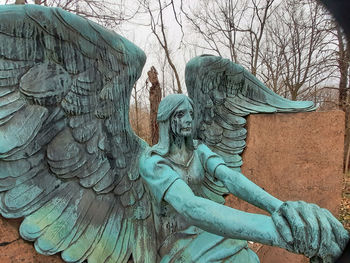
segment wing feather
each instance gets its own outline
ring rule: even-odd
[[[46,176],[48,171],[43,170],[43,167],[36,167],[29,172],[30,178],[22,182],[20,181],[17,185],[1,195],[0,210],[3,216],[10,218],[16,218],[25,216],[31,213],[36,210],[52,196],[52,192],[61,182],[53,177]],[[45,183],[51,183],[47,186],[43,187]],[[19,193],[22,196],[18,196]]]
[[[21,236],[29,240],[34,240],[38,238],[42,233],[44,229],[55,221],[62,213],[76,192],[72,192],[73,188],[71,184],[63,184],[54,191],[55,192],[48,201],[44,204],[36,211],[25,218],[20,227]]]
[[[104,159],[102,162],[102,164],[96,172],[91,174],[90,176],[83,178],[80,180],[80,184],[85,187],[88,188],[94,187],[101,179],[110,175],[110,166],[108,161],[106,160],[108,159]]]
[[[111,256],[116,245],[117,238],[119,234],[118,230],[121,229],[121,224],[123,217],[123,210],[120,206],[114,205],[111,214],[108,218],[107,224],[100,239],[89,257],[89,262],[96,263],[105,262],[107,258]]]
[[[131,236],[132,230],[133,225],[132,225],[130,220],[125,220],[125,218],[122,222],[121,231],[120,229],[119,237],[117,240],[116,244],[112,253],[105,261],[105,263],[124,262],[126,262],[130,256],[131,252],[130,248],[128,246],[129,240]]]
[[[157,239],[154,232],[150,231],[150,228],[151,230],[154,223],[149,217],[147,220],[138,220],[136,224],[134,224],[134,228],[133,239],[135,241],[132,248],[132,253],[134,262],[157,262],[157,260],[156,255],[149,253],[144,253],[145,249],[150,246],[156,246],[156,241]]]
[[[77,205],[77,200],[79,204],[74,211],[75,211],[73,220],[71,224],[69,224],[69,228],[66,229],[67,237],[63,238],[58,245],[52,247],[49,252],[52,254],[62,251],[66,250],[71,244],[72,240],[74,239],[81,227],[81,225],[86,225],[88,221],[85,221],[86,215],[87,211],[88,212],[92,202],[94,198],[89,191],[86,190],[82,191],[82,190],[78,184],[74,185],[76,191],[78,192],[82,192],[82,196],[80,200],[75,199]],[[67,214],[67,217],[69,217],[69,214]],[[67,225],[67,223],[69,222],[65,221]]]
[[[85,219],[90,221],[89,222],[80,236],[75,241],[74,238],[69,248],[65,250],[64,254],[65,258],[69,258],[68,262],[78,262],[85,259],[91,247],[95,241],[99,239],[102,232],[101,230],[107,221],[106,217],[109,213],[110,205],[104,205],[111,202],[109,196],[104,196],[99,196],[93,200],[88,212],[89,217]]]
[[[77,201],[81,203],[83,202],[83,189],[70,194],[67,198],[62,198],[58,201],[66,205],[59,207],[58,213],[56,213],[55,209],[50,210],[50,212],[37,223],[38,228],[40,229],[37,233],[37,240],[35,245],[37,249],[45,254],[51,254],[55,253],[55,248],[64,240],[68,237],[73,228],[76,224],[78,220],[79,216],[78,209],[73,205]],[[71,184],[70,190],[75,189]],[[42,211],[38,212],[38,216],[42,216],[40,214]],[[89,201],[91,202],[91,197]]]
[[[0,132],[2,135],[0,138],[0,158],[3,158],[5,160],[14,160],[21,159],[24,154],[26,153],[14,155],[19,151],[25,148],[35,137],[38,133],[41,128],[43,123],[47,116],[47,109],[43,107],[34,105],[27,105],[23,110],[18,112],[11,120],[4,125],[0,127]]]

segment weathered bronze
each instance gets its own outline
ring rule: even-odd
[[[245,116],[254,113],[264,113],[310,111],[314,109],[313,103],[289,101],[275,94],[242,67],[223,58],[206,55],[191,60],[186,66],[186,82],[189,95],[170,95],[161,102],[157,116],[160,132],[159,143],[151,148],[130,129],[128,114],[131,89],[140,75],[146,58],[144,52],[127,40],[95,23],[57,8],[48,8],[35,5],[13,6],[0,6],[0,211],[3,216],[9,218],[25,217],[19,229],[23,238],[34,242],[37,252],[48,255],[61,252],[65,262],[127,262],[132,256],[133,262],[248,262],[260,262],[256,255],[248,249],[246,240],[277,246],[302,254],[321,262],[331,262],[340,254],[350,236],[340,223],[326,210],[304,202],[283,202],[270,195],[239,173],[242,162],[240,155],[245,147]],[[224,195],[229,192],[269,212],[271,216],[247,213],[224,206]]]

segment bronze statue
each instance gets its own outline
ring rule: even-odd
[[[95,23],[57,8],[48,8],[35,5],[15,6],[0,6],[0,213],[7,218],[25,217],[19,230],[22,237],[35,243],[36,251],[49,256],[60,252],[65,262],[126,262],[131,258],[136,262],[232,262],[258,262],[258,258],[247,246],[246,239],[286,248],[291,251],[327,261],[332,260],[340,253],[348,239],[348,233],[328,211],[304,202],[283,202],[273,197],[240,174],[242,162],[240,155],[245,147],[245,116],[254,113],[293,112],[314,110],[313,103],[289,101],[276,95],[243,68],[223,58],[205,55],[191,60],[186,67],[186,83],[190,98],[183,95],[171,95],[163,100],[159,108],[160,141],[151,148],[131,130],[128,117],[130,93],[135,82],[139,77],[146,58],[144,52],[127,40]],[[271,217],[247,213],[223,206],[224,196],[228,191],[269,212]]]

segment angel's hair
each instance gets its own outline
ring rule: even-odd
[[[177,108],[177,107],[185,101],[188,101],[191,105],[193,108],[193,101],[187,96],[183,94],[171,94],[162,99],[162,100],[159,105],[158,110],[157,117],[157,121],[158,123],[163,122],[169,119],[173,113]]]
[[[159,128],[159,139],[158,144],[154,145],[150,150],[149,154],[155,153],[164,156],[168,154],[170,148],[171,138],[170,118],[175,111],[183,102],[188,101],[193,109],[194,107],[193,101],[187,96],[182,94],[171,94],[162,99],[159,105],[158,110],[157,117],[157,121]],[[193,149],[193,139],[190,135],[185,141],[187,146],[191,149]]]

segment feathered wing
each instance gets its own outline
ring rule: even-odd
[[[246,145],[245,141],[247,132],[244,127],[246,123],[245,117],[250,114],[259,113],[294,112],[311,111],[315,109],[313,102],[309,101],[292,101],[281,97],[270,90],[254,76],[240,65],[234,63],[227,59],[209,55],[205,55],[194,58],[187,63],[185,76],[187,89],[190,96],[194,102],[195,107],[196,131],[196,137],[203,142],[215,152],[223,157],[228,166],[234,169],[240,170],[242,163],[241,155]],[[220,185],[216,187],[221,187],[221,193],[210,188],[215,187],[214,183],[207,187],[214,193],[218,195],[225,193],[225,189]]]
[[[62,252],[62,258],[67,262],[81,262],[86,259],[90,262],[127,262],[131,254],[135,262],[156,262],[154,225],[149,200],[138,173],[138,158],[147,145],[131,131],[128,116],[130,92],[141,71],[145,61],[145,54],[130,42],[92,22],[59,9],[52,9],[34,5],[16,6],[0,6],[0,211],[3,216],[9,218],[25,217],[20,228],[21,237],[35,242],[36,251],[46,255]]]

